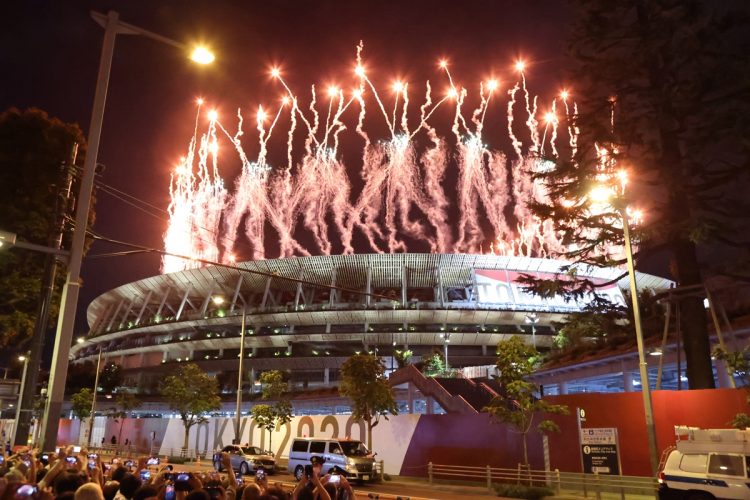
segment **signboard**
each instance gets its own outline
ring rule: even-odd
[[[541,279],[554,279],[560,277],[559,273],[541,272],[533,272],[523,273],[514,271],[500,270],[475,269],[475,276],[479,303],[486,304],[535,306],[540,309],[549,308],[565,308],[573,310],[580,310],[593,299],[593,293],[576,301],[566,301],[561,295],[549,298],[542,298],[538,296],[524,291],[518,280],[522,274],[528,274]],[[616,304],[625,305],[624,297],[616,283],[597,289],[596,295],[607,299]],[[604,283],[605,280],[589,278],[593,283]]]
[[[585,428],[580,430],[580,439],[582,455],[583,469],[583,473],[593,473],[615,475],[619,475],[620,471],[617,432],[617,428]]]

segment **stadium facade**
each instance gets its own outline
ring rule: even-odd
[[[146,392],[154,391],[160,381],[180,363],[194,362],[218,378],[227,393],[236,385],[243,315],[246,327],[244,369],[251,388],[262,370],[276,369],[288,372],[292,386],[302,388],[336,385],[341,364],[354,353],[371,352],[383,357],[388,368],[394,367],[394,351],[410,349],[416,357],[435,350],[447,352],[451,368],[493,365],[497,341],[519,333],[542,349],[550,347],[555,323],[586,305],[586,299],[576,302],[540,298],[524,292],[517,280],[523,273],[545,278],[560,273],[566,262],[549,259],[460,254],[406,254],[363,254],[299,257],[245,262],[232,267],[210,266],[151,277],[117,287],[96,298],[87,309],[90,330],[85,340],[72,348],[73,361],[95,360],[99,352],[125,369],[126,384]],[[628,287],[627,277],[617,281],[620,270],[584,266],[577,273],[604,285],[599,291],[615,301],[623,301],[622,290]],[[669,280],[638,273],[638,286],[659,289],[669,287]]]

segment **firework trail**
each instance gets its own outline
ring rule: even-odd
[[[573,122],[577,109],[565,92],[552,101],[541,131],[537,100],[528,90],[523,63],[517,63],[518,80],[507,92],[507,131],[514,154],[511,158],[487,145],[496,139],[485,135],[484,124],[499,98],[496,80],[480,82],[478,95],[457,84],[445,60],[438,64],[448,83],[447,91],[439,99],[433,98],[433,87],[426,81],[424,97],[413,120],[410,114],[410,82],[394,81],[392,98],[382,94],[368,76],[359,44],[354,68],[355,88],[350,92],[334,85],[321,92],[312,85],[308,104],[303,105],[276,68],[270,74],[284,91],[279,108],[272,116],[264,106],[258,109],[253,134],[257,133],[258,156],[252,161],[245,152],[242,114],[237,110],[238,132],[230,134],[211,111],[204,132],[199,119],[187,152],[172,173],[170,187],[170,222],[164,237],[166,250],[208,259],[229,262],[239,257],[261,259],[266,256],[265,239],[270,226],[277,235],[280,256],[354,252],[354,235],[361,234],[373,252],[404,252],[412,240],[436,252],[478,252],[484,247],[505,255],[545,256],[564,251],[550,222],[535,219],[525,202],[547,200],[544,186],[532,180],[532,173],[548,167],[541,155],[559,156],[558,141],[563,136],[575,153],[578,131]],[[345,116],[357,115],[350,132],[363,141],[357,190],[340,148],[349,127]],[[222,157],[234,150],[243,166],[231,192],[226,191],[220,175],[220,141],[231,144]],[[269,163],[268,143],[286,112],[290,117],[286,137],[286,164],[275,167]],[[442,136],[432,117],[440,107],[452,108],[451,141]],[[183,260],[164,257],[162,271],[167,272],[194,266]],[[373,120],[388,127],[387,137],[373,139],[366,129]],[[514,130],[514,114],[526,112],[523,130]],[[565,108],[563,128],[556,115],[558,98]],[[456,180],[454,188],[446,184],[449,173]],[[375,104],[375,113],[367,113],[366,103]],[[300,243],[304,239],[312,241],[314,249]],[[511,212],[515,221],[506,220]]]

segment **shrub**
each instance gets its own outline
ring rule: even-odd
[[[540,500],[545,497],[554,495],[551,489],[543,487],[509,484],[496,484],[494,486],[498,496],[503,497],[517,498],[531,500]]]

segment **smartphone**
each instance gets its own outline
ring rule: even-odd
[[[81,449],[81,447],[79,446],[74,446],[73,448],[73,452],[76,453],[80,453]]]
[[[59,454],[61,449],[60,447],[56,447],[55,449],[55,453],[58,454]]]
[[[151,476],[151,472],[149,470],[145,469],[140,471],[140,477],[142,481],[146,481],[150,480]]]
[[[29,484],[24,484],[17,489],[15,495],[15,499],[23,499],[27,498],[34,497],[38,494],[38,490],[37,486]]]
[[[261,468],[257,470],[255,474],[256,481],[261,481],[265,479],[266,477],[266,471],[263,469]]]
[[[306,465],[305,466],[305,474],[308,479],[310,479],[312,476],[313,472],[313,468],[312,464],[308,464]]]
[[[189,491],[190,487],[188,483],[190,479],[190,473],[177,473],[175,481],[175,489],[179,491]]]
[[[98,458],[98,454],[94,453],[89,453],[88,455],[88,459],[92,460],[90,459],[96,460]]]
[[[157,457],[150,457],[147,461],[147,465],[151,466],[152,465],[159,465],[160,463],[160,459]]]
[[[109,471],[112,467],[112,465],[110,464],[106,464],[105,462],[104,466],[104,470],[107,471]]]
[[[134,462],[131,460],[126,460],[124,463],[125,468],[126,467],[131,468],[134,466]]]
[[[236,477],[236,482],[238,487],[244,485],[244,480],[242,476],[238,474]]]
[[[97,463],[96,460],[89,459],[88,462],[88,468],[92,470],[96,468],[97,467]]]
[[[338,485],[340,482],[340,478],[341,476],[337,474],[331,474],[329,477],[328,483]]]
[[[5,459],[4,456],[0,455],[0,464],[3,464]]]
[[[168,484],[165,488],[165,493],[164,500],[175,500],[175,489],[174,485]]]
[[[74,457],[68,456],[70,457],[66,457],[66,461],[69,467],[74,466],[77,462],[77,461],[76,457]]]
[[[166,469],[170,471],[173,471],[173,465],[169,464],[165,466]]]

